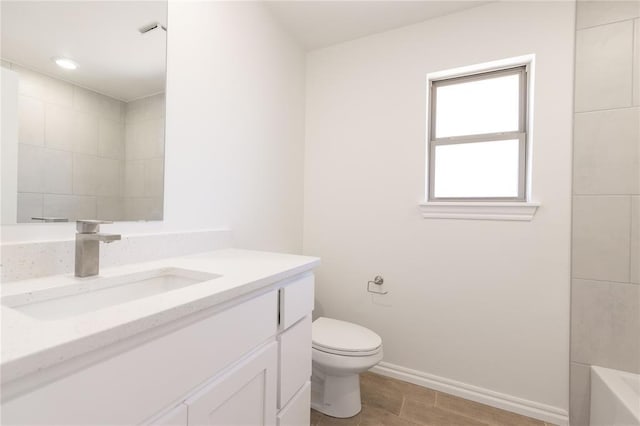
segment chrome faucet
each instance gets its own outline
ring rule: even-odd
[[[89,220],[77,220],[76,225],[77,231],[76,235],[75,252],[75,277],[85,277],[94,276],[99,273],[99,242],[110,243],[121,239],[121,235],[117,234],[103,234],[99,233],[99,226],[102,224],[111,224],[111,221]]]

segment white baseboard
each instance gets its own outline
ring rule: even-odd
[[[382,362],[369,371],[394,378],[477,402],[561,426],[569,425],[568,412],[563,409],[497,392],[460,382],[407,368],[385,362]]]

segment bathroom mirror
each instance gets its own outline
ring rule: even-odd
[[[31,222],[74,221],[78,219],[97,219],[119,221],[162,220],[163,213],[167,1],[6,1],[1,1],[2,116],[2,178],[3,224]]]

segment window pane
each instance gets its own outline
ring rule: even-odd
[[[519,140],[503,140],[497,141],[442,145],[435,146],[435,166],[434,197],[439,198],[518,197],[519,163]]]
[[[436,86],[436,138],[448,137],[465,135],[517,131],[519,127],[519,98],[520,94],[519,87],[520,73],[505,76],[476,80],[455,84]]]

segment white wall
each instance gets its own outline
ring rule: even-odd
[[[300,251],[302,239],[302,213],[304,126],[304,54],[273,20],[263,5],[250,2],[170,3],[169,16],[169,52],[167,98],[167,125],[165,221],[185,227],[201,227],[215,224],[230,225],[239,247],[287,251]]]
[[[221,228],[233,228],[235,245],[239,247],[291,252],[300,251],[302,241],[302,196],[304,125],[304,54],[273,20],[262,4],[251,2],[176,2],[169,3],[165,193],[164,221],[153,223],[121,223],[109,226],[108,231],[130,233]],[[70,224],[43,225],[8,226],[2,228],[2,242],[68,238],[73,237],[74,227]]]
[[[322,257],[316,286],[317,313],[360,323],[382,335],[386,362],[436,378],[478,387],[479,393],[499,392],[505,399],[523,398],[523,404],[566,419],[568,402],[571,147],[574,2],[512,2],[495,3],[312,52],[307,57],[304,253]],[[426,73],[534,53],[536,57],[533,138],[533,198],[542,204],[533,222],[471,221],[421,218],[417,205],[424,195],[426,90]],[[366,292],[366,282],[378,274],[384,275],[389,295],[373,297]]]

